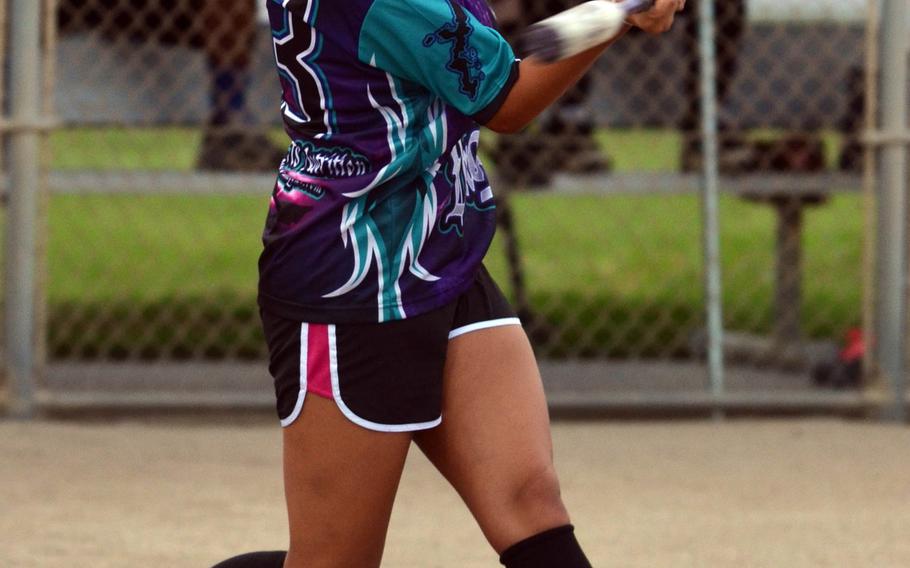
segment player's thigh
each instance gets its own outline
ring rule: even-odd
[[[520,326],[510,325],[477,331],[456,337],[450,341],[446,360],[442,425],[436,429],[416,434],[415,439],[423,451],[462,496],[489,541],[498,552],[531,535],[567,523],[569,519],[561,501],[553,462],[549,420],[545,397],[535,359],[525,333]]]
[[[317,396],[309,396],[296,421],[284,429],[284,475],[291,544],[287,568],[304,566],[308,568],[379,567],[392,506],[411,439],[410,433],[391,433],[368,430],[357,425],[344,416],[333,401]]]

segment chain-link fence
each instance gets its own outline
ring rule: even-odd
[[[868,48],[866,0],[716,0],[708,7],[691,1],[671,32],[656,38],[632,32],[611,48],[584,80],[525,131],[513,136],[482,135],[482,154],[500,196],[500,232],[486,262],[518,308],[539,355],[554,399],[584,404],[715,405],[718,397],[707,390],[708,353],[721,347],[710,323],[705,281],[711,277],[710,241],[720,242],[723,339],[728,404],[862,407],[863,311],[869,312],[867,233],[860,179]],[[61,123],[48,139],[49,204],[47,214],[46,328],[48,369],[43,383],[49,402],[83,391],[82,403],[145,392],[160,402],[164,391],[200,393],[183,401],[268,401],[265,356],[255,299],[259,237],[276,168],[288,143],[279,125],[279,96],[270,35],[257,0],[56,0],[46,58],[53,68],[54,113]],[[526,25],[577,3],[572,0],[493,0],[500,28],[513,41]],[[701,191],[716,162],[720,174],[719,233],[704,235],[712,197]],[[717,152],[704,156],[705,110],[717,130]],[[706,63],[717,98],[705,107]],[[698,11],[715,17],[714,33]],[[267,393],[231,397],[227,391]]]

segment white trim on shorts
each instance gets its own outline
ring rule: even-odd
[[[308,381],[307,371],[308,367],[308,335],[309,327],[307,323],[301,323],[300,340],[299,380],[300,388],[295,406],[290,415],[280,421],[282,427],[290,426],[299,416],[302,410],[307,391]]]
[[[358,416],[345,404],[341,395],[338,371],[336,333],[336,325],[328,325],[329,343],[330,372],[333,396],[337,406],[346,417],[355,424],[367,429],[382,432],[406,432],[424,430],[436,427],[441,424],[442,416],[434,420],[426,422],[405,424],[395,424],[391,425],[378,423],[367,420]]]
[[[329,367],[333,399],[336,405],[346,418],[357,425],[370,430],[389,433],[418,431],[434,428],[442,423],[442,415],[434,420],[420,423],[398,424],[382,424],[367,420],[356,415],[346,404],[341,395],[338,371],[336,332],[336,326],[331,324],[326,326],[328,331]],[[303,406],[307,391],[308,335],[308,323],[302,323],[301,330],[300,368],[299,372],[300,382],[300,389],[294,410],[289,416],[281,421],[281,427],[287,427],[294,423],[299,416]]]
[[[504,318],[479,322],[477,322],[457,328],[449,332],[448,339],[450,340],[461,335],[480,330],[503,326],[514,325],[522,326],[521,321],[518,317],[511,317],[509,318]]]

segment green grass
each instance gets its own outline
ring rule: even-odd
[[[255,309],[256,265],[269,188],[262,188],[261,196],[121,196],[57,195],[50,200],[47,292],[50,306],[50,352],[59,357],[222,357],[229,353],[245,357],[263,356]],[[688,336],[703,325],[700,204],[695,195],[560,196],[544,192],[514,195],[514,205],[533,309],[550,332],[537,335],[544,355],[685,355]],[[860,320],[862,224],[861,201],[857,195],[841,195],[806,214],[803,329],[812,337],[836,337]],[[725,196],[720,200],[725,321],[727,328],[764,333],[770,329],[775,218],[768,207]],[[190,169],[199,139],[197,131],[176,128],[144,132],[121,130],[82,130],[57,132],[51,138],[56,169]],[[674,133],[609,132],[601,135],[619,169],[668,169],[674,167],[680,141]],[[510,294],[501,239],[497,237],[486,262]]]
[[[255,285],[257,253],[260,249],[261,222],[265,217],[267,199],[265,190],[262,198],[247,196],[130,196],[60,195],[52,197],[49,211],[50,235],[48,247],[50,281],[48,289],[50,302],[111,301],[123,298],[147,301],[173,296],[204,296],[212,294],[248,295]]]
[[[49,145],[52,168],[60,170],[103,170],[189,171],[193,169],[196,154],[202,139],[201,131],[195,128],[179,127],[161,128],[75,128],[56,131],[50,136]],[[649,130],[599,131],[597,140],[610,156],[617,171],[653,171],[675,169],[681,146],[681,136],[674,131]],[[273,129],[270,134],[277,147],[286,146],[287,140],[281,129]],[[486,130],[483,137],[492,141],[495,136]]]
[[[56,131],[50,136],[49,143],[52,168],[60,170],[113,170],[117,169],[189,171],[193,168],[197,149],[202,139],[201,131],[194,128],[171,127],[134,129],[116,128],[81,128]]]

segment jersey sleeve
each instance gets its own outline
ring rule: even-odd
[[[358,44],[358,57],[362,62],[421,85],[464,114],[483,124],[496,114],[518,77],[518,67],[513,50],[497,31],[481,23],[476,17],[453,0],[375,0],[367,12],[362,24]]]

